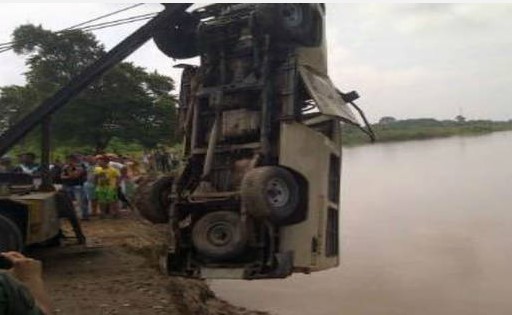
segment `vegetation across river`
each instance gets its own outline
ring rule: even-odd
[[[376,134],[377,142],[385,142],[398,141],[415,140],[462,135],[475,135],[488,133],[498,131],[512,130],[512,121],[502,121],[476,120],[466,121],[465,119],[451,120],[443,120],[427,119],[409,119],[405,120],[383,119],[377,124],[372,124],[372,128]],[[365,144],[370,142],[367,136],[356,128],[351,126],[344,126],[343,142],[346,146]]]

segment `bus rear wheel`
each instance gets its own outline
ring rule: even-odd
[[[247,223],[242,221],[238,213],[230,211],[215,211],[207,214],[200,218],[195,224],[192,231],[192,238],[194,246],[198,252],[208,259],[219,260],[224,260],[234,258],[243,253],[248,243],[248,230]]]

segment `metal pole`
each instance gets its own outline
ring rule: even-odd
[[[52,184],[52,180],[49,169],[51,148],[51,115],[44,118],[42,122],[42,132],[41,155],[41,182],[40,191],[53,191],[55,190]]]

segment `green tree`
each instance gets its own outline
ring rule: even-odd
[[[12,124],[20,119],[32,106],[36,99],[34,91],[26,87],[13,85],[13,86],[0,87],[0,133],[2,133],[9,128]]]
[[[154,72],[148,72],[143,68],[124,61],[87,88],[69,104],[53,116],[53,136],[57,143],[67,145],[81,145],[94,147],[98,151],[103,151],[113,137],[130,142],[135,141],[146,147],[154,147],[157,143],[172,144],[175,140],[172,124],[176,116],[175,98],[170,94],[174,87],[172,79]],[[6,128],[43,100],[52,94],[100,57],[106,53],[104,47],[97,40],[93,34],[77,30],[72,30],[61,32],[51,32],[40,27],[29,24],[20,26],[13,32],[14,52],[25,57],[28,70],[25,74],[27,82],[26,86],[12,86],[0,88],[0,98],[1,114],[6,113],[0,121],[0,128]]]
[[[461,115],[457,115],[455,118],[455,121],[459,123],[463,123],[466,122],[466,118],[465,117]]]
[[[379,121],[379,124],[389,124],[393,123],[397,121],[396,118],[395,118],[391,116],[386,116],[382,117]]]

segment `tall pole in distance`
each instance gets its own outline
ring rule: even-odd
[[[51,143],[51,115],[44,117],[42,124],[42,132],[41,155],[41,183],[40,190],[48,192],[55,190],[53,185],[49,167],[50,163]]]

